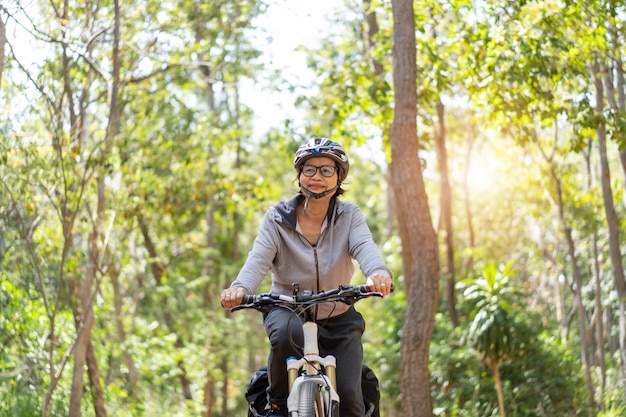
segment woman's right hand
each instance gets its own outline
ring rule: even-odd
[[[240,287],[233,287],[224,289],[222,293],[220,302],[223,307],[229,309],[238,305],[242,303],[244,295],[246,294],[245,289]]]

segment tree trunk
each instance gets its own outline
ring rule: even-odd
[[[381,80],[384,75],[384,66],[379,60],[375,59],[373,53],[377,44],[376,40],[379,30],[376,15],[371,8],[371,0],[363,0],[364,19],[367,25],[367,33],[365,39],[366,50],[365,53],[369,61],[372,72]]]
[[[626,284],[622,262],[620,249],[619,228],[619,223],[613,203],[613,194],[611,189],[610,172],[607,153],[606,134],[606,126],[600,122],[596,129],[597,140],[598,139],[601,175],[601,182],[606,220],[608,229],[609,239],[609,251],[611,263],[611,268],[618,297],[619,321],[619,345],[621,364],[622,382],[624,395],[626,395]],[[592,71],[596,94],[596,114],[601,115],[604,109],[604,94],[599,64],[596,61],[592,66]]]
[[[446,143],[445,116],[445,110],[442,102],[438,99],[437,107],[439,129],[435,133],[438,164],[440,179],[440,201],[441,221],[445,233],[447,277],[446,284],[446,299],[448,311],[452,322],[455,326],[458,326],[458,315],[456,309],[456,296],[455,287],[456,283],[454,257],[454,238],[452,220],[452,193],[449,180],[448,169]]]
[[[592,242],[593,256],[593,271],[595,287],[595,302],[596,310],[594,314],[596,317],[595,331],[596,329],[596,342],[597,362],[600,368],[600,389],[599,398],[603,399],[606,388],[606,368],[604,334],[604,313],[603,315],[604,309],[602,303],[602,285],[601,281],[598,242],[598,237],[596,233],[594,233]],[[604,401],[599,401],[600,411],[605,411]]]
[[[607,66],[602,66],[601,71],[604,89],[608,105],[615,113],[623,112],[626,106],[624,102],[624,76],[621,70],[622,66],[621,62],[615,62],[615,64],[619,70],[617,71],[618,77],[618,99],[614,98],[616,94],[615,90],[614,83],[610,68]],[[621,165],[621,171],[623,180],[622,185],[626,192],[626,148],[621,150],[619,154]],[[626,206],[626,193],[625,192],[622,201]]]
[[[379,26],[377,22],[376,14],[371,6],[371,0],[363,0],[363,6],[364,20],[366,23],[366,27],[364,39],[365,50],[364,54],[367,58],[370,64],[370,69],[377,80],[382,81],[385,77],[384,67],[381,61],[376,58],[374,53],[377,46],[377,36],[379,32]],[[393,236],[393,221],[395,214],[393,191],[392,187],[387,187],[387,211],[388,215],[386,228],[388,236]],[[386,178],[387,184],[391,184],[390,173],[389,168],[386,173]]]
[[[118,338],[118,341],[122,349],[122,353],[124,362],[128,368],[129,377],[129,381],[134,391],[139,380],[139,373],[135,365],[132,357],[126,346],[126,333],[123,322],[122,295],[119,280],[119,272],[117,268],[112,265],[109,269],[109,276],[111,280],[113,291],[114,320]]]
[[[402,334],[400,379],[402,394],[402,415],[408,417],[433,417],[429,367],[429,348],[434,326],[434,316],[437,305],[439,273],[438,244],[430,213],[422,175],[416,124],[417,110],[415,24],[413,4],[411,0],[392,0],[392,6],[394,23],[393,42],[394,115],[390,135],[392,161],[390,165],[392,185],[394,190],[399,232],[402,244],[403,267],[407,297],[407,312]]]
[[[601,279],[601,270],[600,251],[598,247],[598,233],[594,232],[592,236],[593,270],[595,289],[595,310],[594,315],[596,318],[595,323],[597,364],[600,368],[600,391],[598,397],[602,399],[604,398],[606,386],[606,369],[604,328],[604,320],[603,293]],[[587,146],[583,153],[585,165],[586,179],[586,191],[590,193],[593,183],[592,179],[591,158],[591,146]],[[605,405],[603,400],[598,403],[600,411],[605,411]]]
[[[473,218],[470,204],[469,179],[469,172],[471,164],[471,157],[473,148],[476,138],[475,126],[472,123],[470,130],[470,134],[468,138],[467,149],[464,160],[464,174],[463,179],[464,203],[468,227],[469,241],[467,245],[467,249],[473,249],[475,245],[475,235],[473,227]],[[470,255],[464,260],[462,274],[468,274],[473,268],[473,256],[470,250]]]
[[[102,152],[98,161],[96,186],[97,204],[92,230],[89,239],[89,263],[87,267],[86,277],[81,286],[80,303],[80,313],[77,317],[77,331],[78,335],[75,352],[74,371],[68,417],[80,417],[82,397],[83,393],[85,364],[88,360],[89,349],[93,349],[91,342],[91,333],[95,320],[93,309],[93,298],[97,289],[97,276],[100,266],[100,240],[103,236],[102,227],[106,214],[106,188],[105,179],[107,175],[105,165],[113,147],[114,138],[119,131],[121,110],[118,104],[119,81],[121,64],[119,51],[120,35],[120,19],[119,0],[114,0],[114,14],[113,41],[111,58],[112,62],[112,70],[111,77],[108,81],[108,89],[107,93],[109,109],[107,128]],[[106,416],[104,397],[100,384],[95,353],[92,351],[89,373],[91,383],[94,388],[94,406],[98,417]],[[85,129],[79,129],[77,135],[85,135]],[[69,77],[69,72],[64,74]]]
[[[626,110],[626,83],[624,73],[624,67],[621,50],[623,50],[621,28],[617,26],[618,19],[611,19],[607,21],[611,24],[608,31],[612,44],[612,50],[616,52],[611,55],[612,59],[612,63],[611,67],[615,68],[616,84],[614,88],[614,83],[608,68],[603,72],[607,99],[610,107],[621,113]],[[626,207],[626,147],[619,152],[624,191],[622,202]],[[616,16],[620,14],[616,9],[616,2],[611,2],[609,6],[611,8],[610,13],[611,16]]]
[[[228,415],[228,388],[225,382],[222,387],[222,407],[221,414],[224,416]],[[228,358],[224,357],[221,362],[220,366],[221,372],[222,370],[223,375],[229,375],[229,365]]]
[[[555,307],[561,341],[564,342],[568,339],[568,335],[566,315],[562,292],[561,291],[560,272],[560,268],[553,262],[556,271],[553,275],[554,285],[554,291]]]
[[[0,15],[0,92],[2,88],[2,79],[4,67],[5,57],[6,34],[6,26]]]
[[[207,370],[206,375],[205,382],[203,390],[204,394],[203,405],[204,403],[203,417],[212,417],[213,415],[212,409],[215,401],[213,397],[215,389],[215,378]]]
[[[118,100],[121,64],[119,48],[120,40],[120,15],[119,0],[114,0],[114,13],[113,38],[111,58],[112,65],[107,94],[109,111],[104,146],[98,160],[96,185],[97,203],[93,226],[89,240],[89,263],[87,267],[86,277],[81,287],[81,302],[80,309],[82,316],[79,323],[82,327],[75,352],[75,362],[70,407],[68,417],[81,417],[81,401],[83,393],[83,386],[84,364],[90,359],[89,375],[91,384],[93,388],[94,404],[97,417],[106,417],[106,411],[103,391],[100,387],[100,380],[97,368],[97,363],[91,342],[91,333],[95,320],[93,309],[93,299],[97,290],[97,275],[101,266],[100,241],[103,237],[102,225],[105,221],[107,204],[106,195],[106,177],[109,175],[105,166],[113,148],[114,140],[119,131],[121,120],[121,109]],[[80,135],[85,132],[81,129]]]
[[[93,397],[95,416],[98,417],[107,417],[107,414],[105,406],[103,390],[100,381],[99,370],[93,345],[90,341],[87,348],[87,366],[90,384],[93,391]]]
[[[567,244],[569,257],[575,284],[575,294],[574,299],[579,318],[579,325],[581,357],[584,369],[588,399],[590,405],[589,410],[589,416],[594,416],[596,406],[594,397],[595,389],[592,377],[589,342],[587,335],[587,315],[583,304],[582,295],[582,290],[583,282],[582,275],[578,266],[575,245],[572,235],[572,230],[566,223],[564,215],[560,181],[557,184],[559,204],[559,215],[564,228],[564,232]]]
[[[74,365],[69,409],[68,413],[68,417],[80,417],[80,413],[84,388],[84,377],[88,346],[90,342],[91,332],[95,321],[92,304],[92,300],[93,282],[95,281],[94,246],[93,237],[91,237],[90,251],[91,253],[89,259],[90,264],[84,281],[81,285],[80,294],[80,306],[75,313],[77,334],[74,352]]]
[[[591,368],[592,364],[590,359],[591,355],[591,350],[589,345],[587,314],[583,302],[582,288],[584,284],[582,274],[578,265],[578,261],[574,239],[572,235],[572,229],[566,218],[563,196],[563,189],[561,179],[554,166],[554,154],[557,147],[558,133],[555,136],[552,148],[552,153],[545,152],[539,140],[537,140],[538,147],[546,163],[548,164],[550,176],[554,184],[558,217],[566,241],[568,254],[570,260],[571,270],[574,281],[574,303],[578,316],[581,356],[582,363],[584,367],[587,392],[589,403],[589,414],[591,417],[595,415],[595,401],[594,397],[595,389],[593,381]],[[539,136],[535,134],[536,139]]]
[[[497,396],[499,408],[499,412],[501,417],[506,417],[505,405],[504,403],[503,392],[500,373],[499,370],[499,363],[491,366],[492,371],[494,376],[494,380],[495,388]]]

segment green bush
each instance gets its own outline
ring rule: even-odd
[[[580,361],[566,346],[541,330],[539,317],[524,317],[522,322],[519,314],[515,325],[521,338],[517,343],[513,357],[501,367],[501,372],[507,416],[524,417],[534,417],[539,415],[558,416],[585,415],[588,407]],[[439,314],[436,320],[437,326],[431,349],[431,370],[435,416],[485,417],[498,415],[497,401],[492,374],[482,362],[479,354],[470,347],[462,343],[464,331],[462,324],[455,329],[443,314]]]

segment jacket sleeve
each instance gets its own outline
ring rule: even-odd
[[[278,251],[278,240],[276,237],[276,225],[272,215],[272,208],[266,214],[253,245],[252,249],[249,253],[247,258],[235,281],[234,280],[230,287],[240,287],[245,289],[247,294],[252,294],[255,292],[270,269]]]
[[[371,232],[361,211],[357,206],[353,206],[354,208],[351,218],[350,235],[349,242],[351,255],[359,264],[361,270],[366,278],[376,273],[383,275],[387,275],[393,278],[393,275],[390,269],[385,263],[378,247],[374,241]]]

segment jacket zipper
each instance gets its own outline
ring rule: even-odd
[[[318,256],[317,249],[316,245],[312,245],[313,247],[314,259],[315,263],[316,283],[316,293],[319,293],[320,289],[320,282],[319,269]],[[314,311],[314,315],[315,319],[317,319],[318,313],[318,306],[316,303]]]

